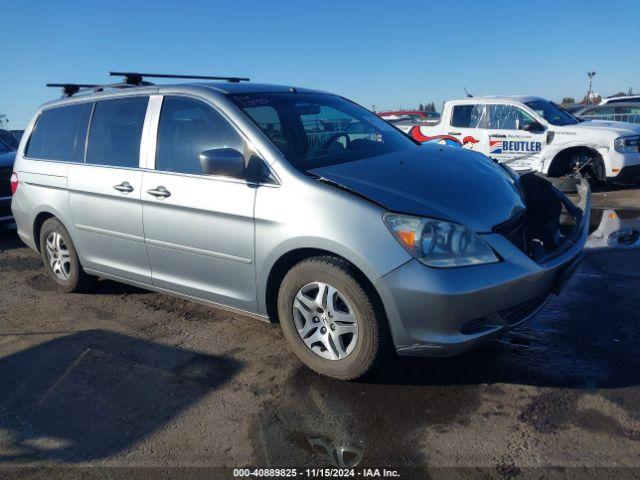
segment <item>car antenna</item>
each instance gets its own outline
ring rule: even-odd
[[[467,97],[468,98],[472,98],[473,96],[472,94],[468,92],[465,86],[463,86],[463,88]]]
[[[143,81],[143,78],[164,78],[187,79],[214,80],[224,80],[229,82],[236,83],[243,81],[249,81],[250,79],[246,77],[209,76],[195,75],[162,74],[154,73],[122,72],[112,72],[108,72],[110,76],[121,76],[125,77],[124,83],[137,86],[140,85],[150,85],[150,83]]]

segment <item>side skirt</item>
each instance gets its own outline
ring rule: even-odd
[[[268,323],[272,323],[268,316],[235,308],[208,300],[188,295],[152,285],[127,279],[116,275],[108,274],[95,270],[84,268],[86,273],[92,275],[130,285],[144,289],[181,298],[211,307],[246,316]]]

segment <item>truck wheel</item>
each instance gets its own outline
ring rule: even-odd
[[[596,159],[588,168],[585,174],[589,181],[592,186],[603,186],[606,182],[606,172],[605,168],[604,163],[601,159]]]
[[[389,337],[384,316],[376,307],[371,296],[357,279],[353,269],[346,261],[330,256],[321,256],[304,260],[294,266],[284,277],[278,295],[278,312],[282,328],[291,348],[298,358],[310,368],[321,374],[344,380],[351,380],[361,377],[380,361],[387,348]]]
[[[60,221],[55,218],[49,218],[43,224],[40,233],[40,248],[43,261],[48,274],[61,290],[68,292],[76,292],[84,290],[93,282],[94,278],[85,273],[80,264],[75,248],[67,231]]]

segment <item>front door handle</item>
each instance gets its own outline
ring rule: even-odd
[[[496,138],[506,138],[506,135],[502,134],[490,134],[491,137]]]
[[[461,135],[461,132],[448,132],[448,135],[453,135],[451,136],[457,135]]]
[[[147,193],[158,198],[166,198],[172,195],[171,194],[164,186],[159,186],[154,189],[147,190]]]
[[[115,185],[112,187],[122,193],[131,193],[134,189],[129,182],[124,181],[120,184]]]

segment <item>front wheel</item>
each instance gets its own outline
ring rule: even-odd
[[[380,360],[387,349],[388,336],[384,316],[375,306],[375,301],[358,280],[353,268],[345,261],[334,257],[324,256],[304,260],[294,266],[284,277],[278,296],[278,311],[282,329],[293,351],[300,360],[316,372],[339,379],[352,380],[365,375]]]

